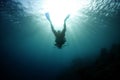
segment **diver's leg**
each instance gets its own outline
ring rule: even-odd
[[[50,17],[49,13],[45,13],[45,15],[49,22],[50,20],[51,22]]]
[[[50,17],[49,13],[45,13],[46,18],[47,18],[50,23],[51,27],[53,33],[55,34],[56,32],[54,28],[51,20]]]
[[[48,21],[50,22],[51,26],[53,26],[51,21],[49,13],[45,13],[45,15]]]
[[[70,16],[70,14],[68,14],[64,20],[64,24]]]
[[[62,34],[65,34],[66,28],[66,23],[67,19],[71,16],[69,15],[68,14],[64,20],[64,27],[62,31]]]

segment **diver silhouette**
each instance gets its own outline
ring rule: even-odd
[[[51,21],[49,13],[46,13],[45,15],[48,20],[50,23],[52,31],[54,34],[56,39],[55,40],[56,43],[55,44],[56,47],[61,48],[62,48],[63,44],[66,42],[65,34],[66,30],[66,23],[67,19],[71,16],[69,15],[68,14],[64,20],[64,27],[62,31],[58,30],[58,31],[55,30],[53,25]]]

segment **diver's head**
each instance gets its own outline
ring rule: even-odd
[[[62,45],[60,44],[56,44],[54,45],[60,49],[62,48]]]
[[[55,41],[56,42],[55,45],[56,47],[61,48],[62,48],[62,47],[66,41],[66,39],[65,38],[57,37]]]
[[[57,48],[61,49],[64,43],[58,42],[56,42],[55,45]]]

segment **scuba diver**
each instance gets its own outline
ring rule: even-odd
[[[61,49],[63,45],[66,41],[65,35],[66,29],[66,23],[67,19],[71,16],[69,14],[64,20],[64,27],[62,31],[58,30],[58,31],[55,30],[53,25],[51,21],[49,13],[46,13],[45,15],[48,20],[50,23],[52,31],[54,34],[56,39],[55,40],[56,44],[55,42],[55,46]]]

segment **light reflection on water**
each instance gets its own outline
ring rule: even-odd
[[[71,19],[70,20],[69,25],[72,25],[72,21],[73,23],[75,22],[79,20],[81,21],[79,22],[85,22],[87,18],[88,20],[89,18],[89,17],[96,15],[98,16],[96,17],[100,16],[104,16],[107,17],[116,15],[118,12],[120,8],[120,5],[119,0],[98,0],[100,1],[96,0],[76,0],[74,1],[78,2],[79,7],[77,12],[73,15],[71,15]],[[35,17],[36,16],[35,20],[38,20],[37,24],[38,23],[42,20],[42,21],[46,21],[46,19],[44,15],[45,11],[46,13],[45,9],[46,10],[44,6],[45,6],[45,3],[49,0],[36,0],[38,1],[32,0],[12,0],[18,3],[20,4],[18,5],[20,9],[21,8],[24,12],[24,15],[29,16],[27,15],[31,15]],[[62,24],[58,25],[55,24],[55,20],[56,22],[58,18],[57,18],[52,22],[54,22],[56,29],[61,29],[58,27],[62,26]],[[80,18],[77,20],[76,17]],[[55,2],[53,1],[55,0],[51,1],[51,2]]]

